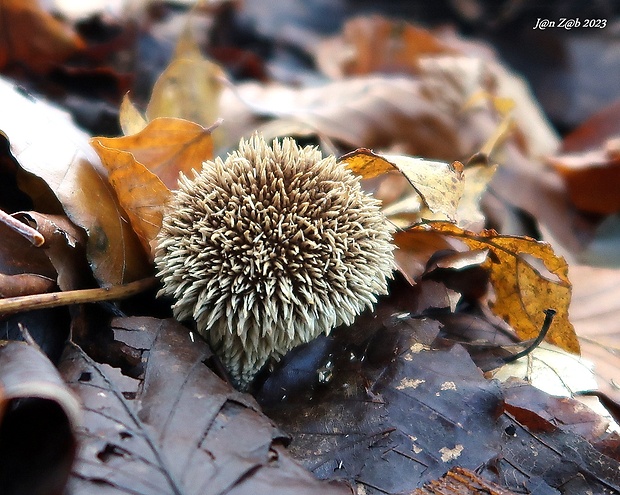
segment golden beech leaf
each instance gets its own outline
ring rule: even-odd
[[[124,151],[131,153],[137,162],[145,167],[154,174],[170,189],[176,189],[179,173],[187,175],[193,170],[199,170],[203,161],[211,159],[213,155],[213,145],[211,133],[215,126],[205,128],[198,124],[186,120],[175,118],[157,118],[149,123],[145,128],[136,134],[127,136],[111,138],[97,137],[93,139],[105,148]]]
[[[365,179],[373,178],[390,171],[400,171],[408,180],[430,212],[451,220],[455,219],[458,205],[464,190],[463,167],[459,161],[451,163],[425,160],[424,159],[402,155],[381,155],[364,148],[360,148],[341,157],[340,161],[345,164],[351,170]]]
[[[571,285],[568,278],[568,266],[564,259],[555,255],[550,245],[527,237],[500,235],[493,231],[484,231],[478,234],[468,231],[448,222],[431,222],[417,225],[400,234],[401,238],[410,243],[415,242],[408,238],[433,233],[458,239],[471,249],[488,250],[488,259],[481,265],[489,271],[489,276],[495,292],[495,301],[492,306],[493,311],[507,321],[515,330],[518,336],[523,339],[532,339],[538,335],[545,317],[544,310],[553,308],[557,313],[547,337],[548,341],[572,353],[579,353],[580,347],[573,327],[568,318],[568,309],[571,297]],[[395,242],[399,244],[399,237],[395,237]]]
[[[171,192],[156,175],[151,172],[142,164],[138,162],[132,153],[108,147],[102,144],[100,139],[92,139],[91,144],[99,155],[109,174],[108,179],[115,191],[120,204],[126,212],[132,227],[138,236],[145,251],[151,253],[150,243],[157,235],[161,227],[164,208],[171,196]]]

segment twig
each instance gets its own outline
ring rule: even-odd
[[[12,216],[0,209],[0,222],[6,225],[14,231],[21,235],[31,242],[36,247],[40,247],[44,244],[45,240],[44,236],[40,232],[24,223],[16,219]]]
[[[545,319],[542,326],[541,330],[535,340],[525,349],[515,354],[508,357],[504,358],[504,363],[508,363],[513,362],[525,356],[535,349],[544,339],[546,336],[556,313],[555,309],[544,309]]]
[[[49,293],[15,297],[0,299],[0,315],[4,315],[27,311],[57,307],[75,304],[88,303],[127,298],[155,286],[157,282],[156,278],[150,277],[122,285],[103,288],[88,289]]]

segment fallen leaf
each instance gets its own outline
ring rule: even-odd
[[[283,374],[278,367],[256,394],[266,413],[294,437],[289,450],[320,479],[346,479],[369,495],[407,493],[440,476],[453,466],[476,470],[483,478],[500,483],[508,489],[517,490],[524,484],[535,483],[558,490],[569,480],[578,492],[588,488],[597,493],[610,483],[616,490],[618,463],[597,451],[585,440],[562,426],[553,432],[533,434],[507,413],[497,415],[505,393],[498,382],[485,379],[462,347],[456,344],[449,350],[428,350],[439,329],[438,322],[428,317],[412,318],[398,313],[388,321],[375,314],[359,318],[353,327],[343,327],[311,343],[291,356],[283,357]],[[575,472],[583,473],[588,482],[583,481]],[[567,455],[571,460],[570,469],[566,462]]]
[[[136,134],[144,129],[148,123],[146,119],[134,105],[129,98],[129,94],[125,94],[121,103],[119,110],[119,119],[121,128],[124,135]]]
[[[617,460],[620,460],[620,437],[616,428],[615,432],[609,431],[609,421],[578,400],[571,397],[559,397],[547,394],[531,384],[517,379],[510,379],[504,387],[504,396],[502,409],[516,419],[534,433],[541,431],[553,431],[558,428],[562,428],[565,432],[571,432],[582,437],[602,452]]]
[[[0,128],[10,140],[10,152],[21,168],[16,171],[18,186],[31,197],[37,211],[58,214],[65,212],[71,221],[87,232],[87,256],[94,274],[101,285],[116,285],[142,278],[151,271],[137,237],[129,225],[112,189],[108,184],[106,172],[97,156],[88,144],[88,136],[77,128],[65,113],[46,103],[25,97],[10,84],[0,78],[0,101],[5,111],[0,114]]]
[[[81,420],[81,405],[65,384],[52,363],[37,348],[22,342],[4,342],[0,343],[0,482],[3,494],[40,493],[62,493],[76,453],[76,441],[75,432]]]
[[[375,154],[370,150],[362,148],[347,154],[340,158],[340,162],[344,164],[354,173],[365,179],[373,178],[390,171],[399,171],[404,175],[420,197],[424,205],[431,213],[438,214],[438,219],[446,218],[452,220],[456,217],[457,207],[464,190],[463,173],[463,165],[459,162],[450,163],[432,161],[401,155],[385,155]],[[419,212],[422,218],[428,218],[423,212]]]
[[[483,231],[478,234],[461,229],[456,225],[445,222],[431,222],[414,226],[400,235],[404,238],[422,233],[426,236],[430,232],[457,239],[465,244],[471,249],[488,250],[489,254],[486,262],[481,265],[489,271],[490,280],[495,292],[495,299],[492,303],[492,310],[512,326],[520,338],[525,340],[535,338],[541,329],[546,309],[554,309],[557,313],[547,337],[548,341],[570,352],[579,353],[579,344],[573,327],[568,318],[568,309],[570,301],[571,287],[568,277],[568,268],[564,259],[556,256],[550,245],[530,238],[500,235],[493,231]]]
[[[351,494],[350,489],[342,484],[332,484],[318,481],[291,460],[281,445],[284,436],[261,412],[251,396],[238,392],[212,372],[207,364],[213,355],[205,343],[175,321],[150,318],[120,318],[112,322],[116,337],[142,354],[143,373],[136,378],[125,376],[116,368],[95,362],[77,346],[69,345],[61,366],[62,374],[85,405],[84,420],[78,438],[81,446],[69,484],[72,494],[89,494],[104,488],[111,493],[160,494],[164,493],[209,495],[214,494]]]
[[[200,170],[203,161],[213,158],[213,145],[211,135],[213,127],[205,128],[198,124],[177,118],[158,118],[148,123],[146,127],[136,134],[128,136],[110,138],[100,137],[93,138],[91,142],[96,143],[99,151],[103,153],[106,158],[105,150],[122,151],[130,153],[137,163],[138,168],[144,167],[158,178],[169,189],[176,189],[179,173],[190,175],[191,170]],[[113,169],[119,169],[119,164],[103,162]],[[113,153],[112,161],[121,160],[126,161],[119,158],[118,153]],[[130,164],[120,166],[121,170]],[[151,187],[160,188],[151,184]]]
[[[483,493],[490,495],[516,495],[515,492],[507,490],[496,484],[484,479],[474,472],[460,467],[456,467],[451,469],[439,479],[430,481],[421,488],[416,489],[411,495],[441,495],[451,493],[466,495],[473,495]]]
[[[0,37],[0,70],[10,63],[20,63],[24,64],[37,73],[48,73],[57,64],[61,63],[73,54],[85,48],[85,42],[70,27],[64,24],[44,9],[38,0],[3,0],[0,6],[0,17],[2,21],[3,31]]]
[[[150,244],[161,228],[164,208],[171,198],[171,192],[156,175],[149,171],[145,166],[138,162],[132,153],[103,145],[100,139],[92,139],[91,144],[100,157],[109,174],[109,182],[116,192],[119,202],[127,213],[132,227],[138,236],[146,253],[152,254]]]
[[[48,256],[58,275],[57,279],[58,287],[64,291],[87,288],[92,285],[92,276],[88,266],[85,249],[86,241],[86,236],[84,232],[68,220],[67,216],[48,215],[30,211],[16,213],[17,216],[26,219],[33,224],[46,240],[42,250]]]
[[[342,35],[321,41],[317,49],[316,56],[317,64],[324,73],[334,79],[377,72],[390,73],[416,72],[418,59],[423,56],[455,53],[453,49],[428,30],[403,21],[395,21],[376,15],[365,17],[361,16],[350,19],[344,24]]]
[[[598,389],[620,403],[620,270],[609,268],[580,265],[571,265],[569,269],[569,275],[573,285],[573,295],[570,308],[571,319],[579,336],[583,357],[595,363],[594,371],[598,384]]]
[[[323,85],[304,88],[295,88],[280,84],[242,83],[223,91],[221,104],[222,130],[226,137],[226,144],[233,145],[239,138],[265,126],[266,130],[274,129],[269,123],[263,124],[266,117],[286,126],[287,133],[292,129],[305,135],[313,133],[341,145],[347,149],[362,147],[382,149],[398,146],[403,153],[431,158],[447,160],[470,155],[476,150],[478,139],[470,140],[475,131],[465,134],[457,131],[454,119],[422,94],[419,81],[405,77],[368,76],[327,83]],[[275,133],[263,132],[266,139],[280,136],[278,126]]]
[[[572,203],[578,208],[588,212],[606,215],[620,211],[620,200],[616,186],[620,181],[620,136],[610,139],[599,149],[579,153],[565,154],[548,157],[547,161],[562,177],[566,184]]]

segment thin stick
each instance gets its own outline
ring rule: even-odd
[[[38,294],[0,299],[0,315],[4,315],[27,311],[84,303],[88,303],[127,298],[155,286],[157,282],[157,278],[151,277],[129,283],[124,285],[114,286],[107,288],[100,288]]]
[[[40,247],[44,244],[45,240],[44,236],[40,232],[24,223],[16,219],[12,216],[0,209],[0,221],[16,232],[24,237],[32,243],[36,247]]]
[[[545,315],[545,319],[542,326],[541,330],[535,340],[525,349],[515,354],[508,357],[504,358],[504,363],[508,363],[513,362],[525,356],[531,352],[543,341],[547,334],[556,312],[553,308],[544,310]]]

